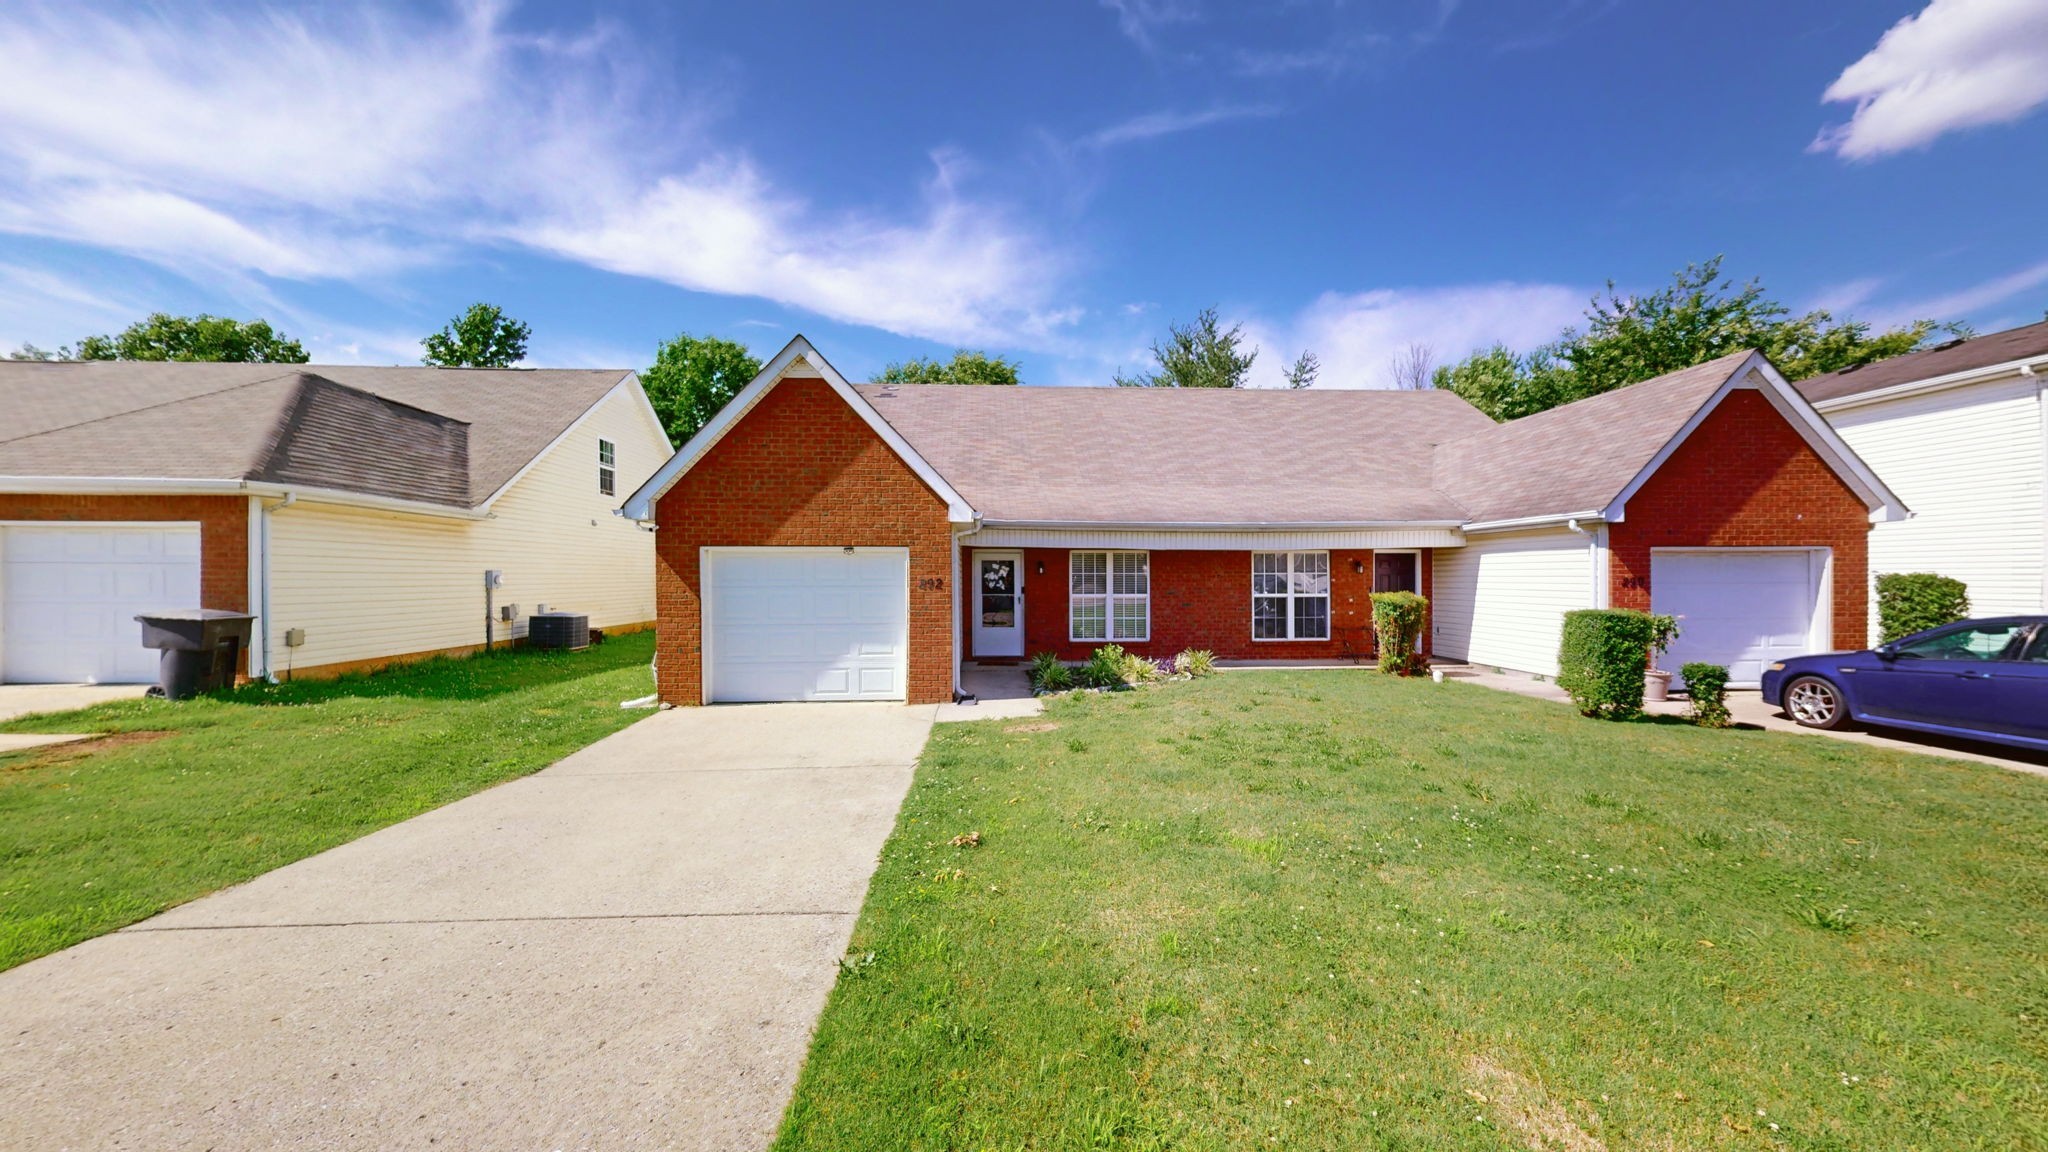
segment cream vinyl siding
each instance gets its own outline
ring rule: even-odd
[[[271,651],[273,672],[480,644],[484,641],[484,571],[496,568],[504,573],[496,604],[517,603],[520,617],[516,625],[496,624],[496,639],[525,634],[525,617],[540,605],[587,614],[596,628],[639,623],[654,619],[654,535],[613,514],[618,498],[599,493],[599,438],[617,445],[617,492],[632,492],[668,458],[670,449],[631,386],[609,396],[498,499],[488,520],[465,520],[378,512],[302,501],[271,513]],[[285,647],[285,631],[305,628],[306,642],[296,650]]]
[[[1473,536],[1464,547],[1436,550],[1434,563],[1433,634],[1434,653],[1440,657],[1546,676],[1555,676],[1563,612],[1594,606],[1595,553],[1587,536],[1560,530]]]
[[[1975,616],[2039,611],[2044,607],[2044,484],[2048,484],[2048,434],[2044,434],[2041,386],[2031,379],[2016,377],[1828,412],[1829,422],[1911,509],[1912,519],[1873,526],[1870,541],[1870,574],[1930,571],[1965,581]],[[1872,596],[1872,631],[1875,636],[1875,600]]]

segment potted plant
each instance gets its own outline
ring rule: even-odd
[[[1672,672],[1658,668],[1658,656],[1666,651],[1679,634],[1678,618],[1670,615],[1652,615],[1651,620],[1652,640],[1645,675],[1644,702],[1662,702],[1667,701]]]

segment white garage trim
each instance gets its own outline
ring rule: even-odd
[[[755,547],[719,546],[699,548],[700,634],[700,703],[715,703],[717,657],[715,643],[716,584],[713,569],[719,558],[749,555],[770,556],[798,556],[889,555],[900,559],[904,576],[901,589],[901,628],[897,647],[896,682],[900,690],[894,699],[907,699],[908,687],[910,600],[909,553],[908,547]]]
[[[1833,587],[1833,557],[1831,548],[1821,547],[1672,547],[1651,549],[1652,578],[1651,589],[1652,611],[1658,610],[1659,582],[1656,577],[1657,559],[1690,556],[1772,555],[1802,556],[1807,559],[1808,601],[1812,606],[1804,641],[1806,652],[1824,652],[1832,649]],[[1759,681],[1745,677],[1730,680],[1730,687],[1756,688]],[[1669,662],[1675,665],[1683,662],[1674,659]],[[1667,667],[1675,673],[1677,667]]]

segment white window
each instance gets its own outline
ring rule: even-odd
[[[1149,639],[1149,554],[1141,551],[1077,551],[1070,553],[1070,640],[1143,641]]]
[[[598,444],[599,465],[598,472],[599,491],[603,495],[610,496],[615,495],[616,481],[616,451],[615,444],[609,440],[599,439]]]
[[[1319,552],[1261,552],[1252,554],[1252,633],[1254,640],[1327,640],[1330,636],[1329,553]]]

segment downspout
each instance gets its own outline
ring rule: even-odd
[[[982,521],[978,518],[964,529],[952,532],[949,561],[951,572],[951,589],[952,675],[952,700],[957,703],[967,698],[962,684],[963,648],[963,620],[965,591],[961,586],[961,555],[964,539],[981,531]]]
[[[2044,536],[2040,559],[2042,564],[2041,595],[2041,606],[2048,610],[2048,376],[2043,376],[2034,364],[2020,365],[2019,372],[2022,377],[2036,383],[2038,418],[2041,426],[2042,474],[2044,507],[2042,512]]]
[[[293,505],[297,499],[296,492],[286,491],[282,500],[273,505],[264,505],[260,521],[260,607],[259,614],[260,642],[262,647],[264,676],[268,682],[277,683],[273,665],[271,591],[272,582],[271,565],[271,516],[275,511]]]
[[[1570,531],[1585,537],[1588,541],[1589,579],[1592,608],[1607,608],[1606,582],[1601,562],[1602,539],[1600,531],[1583,527],[1577,518],[1568,519],[1565,526]]]

